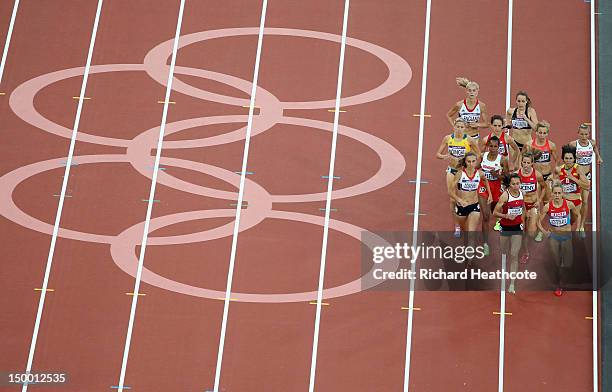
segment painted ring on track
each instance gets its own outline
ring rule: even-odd
[[[341,98],[341,106],[345,107],[379,100],[387,97],[399,91],[409,83],[412,77],[412,70],[410,66],[402,57],[387,49],[363,40],[347,37],[346,44],[372,54],[384,63],[388,70],[389,74],[386,80],[378,86],[368,91],[351,96]],[[172,52],[173,38],[158,45],[149,51],[144,60],[145,67],[150,76],[164,87],[167,83],[168,66],[167,62]],[[237,36],[259,35],[259,27],[246,27],[244,28],[232,28],[203,31],[180,36],[178,48],[182,48],[191,44],[212,39]],[[174,77],[172,84],[173,90],[195,97],[206,100],[225,103],[232,105],[250,105],[249,99],[223,96],[192,86]],[[340,43],[342,37],[336,34],[322,32],[310,30],[265,27],[264,35],[292,36],[310,38]],[[335,107],[335,99],[314,101],[296,102],[281,102],[282,109],[327,109]],[[263,109],[264,105],[257,95],[256,104]]]
[[[127,229],[115,237],[111,245],[111,257],[118,267],[131,276],[136,276],[138,261],[135,249],[141,239],[145,223],[141,222]],[[162,276],[148,269],[143,264],[141,280],[153,286],[181,294],[212,299],[223,299],[226,295],[225,291],[207,289],[186,284]],[[155,230],[171,225],[193,220],[234,216],[235,210],[203,210],[185,212],[158,217],[150,219],[150,230]],[[233,300],[244,302],[271,303],[283,303],[311,301],[317,299],[317,291],[277,294],[266,294],[244,293],[232,291],[231,296]],[[385,282],[383,281],[361,280],[371,273],[372,269],[353,281],[339,286],[323,289],[323,298],[335,298],[360,292]],[[269,212],[268,218],[294,221],[322,226],[325,222],[323,217],[294,212],[273,210]],[[329,228],[343,233],[362,242],[361,234],[363,229],[348,223],[330,219]],[[377,237],[376,245],[388,244],[385,240],[370,232],[371,237]],[[396,269],[399,264],[396,259],[388,259],[392,261],[386,268]],[[371,248],[376,244],[372,243],[365,245]]]
[[[12,197],[13,192],[20,183],[37,174],[65,166],[65,160],[58,158],[39,162],[20,167],[0,177],[0,215],[22,226],[41,233],[52,235],[53,231],[53,225],[42,221],[26,213],[18,207]],[[265,218],[271,206],[270,196],[265,189],[251,180],[245,178],[251,195],[249,207],[249,213],[244,215],[241,225],[240,230],[245,230],[258,224]],[[199,233],[165,237],[152,237],[148,240],[150,245],[157,245],[178,244],[200,240],[197,236],[211,232],[225,235],[233,233],[233,221],[228,224]],[[75,240],[96,243],[105,243],[109,244],[116,240],[116,236],[83,232],[64,228],[59,228],[58,237]],[[130,163],[127,156],[118,154],[110,155],[91,155],[79,157],[79,164],[106,163]],[[199,164],[209,168],[208,174],[237,187],[239,183],[240,177],[230,171],[214,166]],[[191,169],[191,162],[179,159],[174,159],[164,163],[186,169]]]
[[[376,153],[380,162],[380,167],[374,175],[360,183],[350,186],[333,190],[332,199],[336,199],[357,196],[380,189],[390,184],[402,175],[405,169],[406,163],[402,154],[393,146],[382,139],[363,131],[342,125],[337,128],[339,133],[368,147]],[[127,152],[134,169],[147,178],[152,178],[152,172],[146,168],[152,164],[146,160],[154,157],[149,157],[150,147],[158,133],[158,127],[143,132],[130,141]],[[160,171],[158,175],[158,183],[179,190],[203,196],[233,200],[237,200],[237,193],[217,190],[186,182],[166,172]],[[216,117],[207,117],[178,121],[167,125],[166,134],[168,135],[182,131],[191,127],[223,123],[240,122],[243,116],[218,116]],[[278,203],[296,203],[326,200],[326,192],[309,194],[271,195],[272,201]],[[278,120],[278,124],[289,124],[332,132],[329,123],[317,120],[289,117],[282,117]],[[227,137],[227,143],[234,141],[233,132],[202,139],[183,140],[180,147],[187,148],[201,147],[203,142],[207,140],[222,145]],[[170,162],[168,158],[162,157],[162,163]],[[191,165],[195,168],[199,163],[194,161]]]
[[[71,139],[73,130],[54,122],[45,117],[37,111],[34,105],[34,99],[41,90],[50,85],[66,79],[83,75],[84,67],[77,67],[49,73],[33,78],[19,85],[10,95],[9,104],[14,113],[25,122],[44,131],[66,138]],[[274,95],[259,86],[256,93],[263,105],[257,119],[253,124],[252,132],[253,136],[266,131],[275,124],[275,119],[279,118],[282,112],[279,101]],[[176,72],[184,72],[204,78],[214,80],[245,92],[250,93],[252,83],[232,76],[211,71],[181,67],[176,67]],[[78,130],[76,140],[101,145],[123,147],[127,147],[131,139],[124,139],[100,136]],[[145,67],[141,64],[108,64],[91,66],[90,74],[113,72],[145,71]],[[181,148],[183,141],[164,142],[164,148]],[[215,135],[208,138],[201,139],[201,146],[214,145]],[[235,136],[245,133],[246,126],[231,132]],[[172,125],[167,123],[166,127]]]

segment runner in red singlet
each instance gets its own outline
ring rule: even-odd
[[[535,158],[534,165],[535,169],[541,173],[545,180],[549,182],[548,187],[541,189],[545,192],[543,196],[543,201],[547,201],[550,200],[550,184],[552,180],[550,177],[555,167],[559,162],[559,158],[557,152],[557,148],[555,143],[549,140],[548,136],[550,132],[550,124],[546,121],[542,120],[536,125],[535,138],[531,140],[530,144],[526,146],[523,151],[533,152]]]
[[[507,254],[510,253],[510,272],[518,272],[518,255],[521,248],[523,229],[523,225],[524,203],[523,194],[520,188],[520,178],[518,174],[514,173],[508,176],[505,181],[506,189],[502,194],[494,210],[493,214],[501,219],[500,247],[503,253]],[[515,281],[511,280],[508,290],[509,293],[515,293]]]
[[[542,210],[538,224],[539,229],[549,238],[549,244],[557,269],[557,276],[556,280],[557,288],[553,294],[560,297],[563,293],[563,282],[566,281],[566,276],[573,263],[572,232],[571,217],[572,213],[575,220],[580,220],[580,209],[572,201],[566,200],[563,196],[563,187],[561,183],[555,182],[552,186],[552,200],[545,204]],[[547,217],[549,230],[544,229],[543,222]]]
[[[527,264],[529,257],[529,241],[534,238],[538,242],[542,240],[540,233],[539,236],[541,238],[536,237],[537,227],[537,222],[538,210],[541,210],[541,205],[544,193],[547,186],[541,173],[534,168],[534,160],[532,152],[526,152],[522,157],[521,167],[517,173],[521,181],[520,187],[524,195],[525,207],[525,229],[526,235],[522,244],[523,253],[520,260],[522,264]]]
[[[563,191],[565,200],[566,199],[573,202],[576,206],[580,206],[581,202],[581,189],[588,188],[590,187],[590,182],[585,175],[580,172],[576,163],[576,149],[572,147],[569,144],[562,147],[562,158],[564,163],[555,169],[555,179],[560,181]],[[584,236],[584,216],[582,216],[577,221],[577,230],[583,238]]]

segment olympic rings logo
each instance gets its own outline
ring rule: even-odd
[[[266,219],[276,219],[324,226],[324,219],[320,216],[274,209],[272,203],[299,203],[326,200],[326,193],[280,195],[271,193],[247,177],[245,185],[245,198],[249,203],[248,212],[242,216],[240,231],[254,227]],[[384,188],[402,175],[406,165],[403,155],[389,143],[369,133],[339,124],[338,132],[367,146],[379,156],[380,167],[372,177],[358,184],[332,191],[332,199],[353,197]],[[101,163],[128,163],[140,174],[151,179],[152,149],[156,147],[159,127],[143,131],[131,140],[96,135],[79,130],[77,141],[126,148],[126,154],[79,155],[73,158],[81,165]],[[24,82],[11,93],[9,104],[14,113],[29,125],[65,138],[71,138],[72,130],[50,120],[37,111],[34,106],[34,98],[44,88],[58,82],[84,74],[84,68],[71,68],[45,74]],[[283,115],[284,109],[322,109],[334,107],[335,100],[295,102],[282,102],[270,92],[258,85],[256,99],[261,112],[253,119],[252,136],[261,135],[278,123],[331,132],[332,124],[327,122]],[[13,193],[17,186],[32,176],[65,166],[65,159],[60,158],[41,161],[18,168],[0,177],[0,214],[23,227],[50,235],[54,226],[28,214],[18,207],[13,198]],[[374,44],[348,37],[346,44],[369,53],[384,63],[388,70],[388,77],[382,84],[368,91],[342,98],[341,107],[347,107],[383,99],[406,87],[413,74],[408,63],[395,53]],[[132,276],[136,276],[137,260],[134,249],[140,243],[144,226],[143,222],[124,229],[119,235],[98,234],[60,228],[58,235],[63,238],[94,243],[109,244],[111,256],[118,267]],[[145,57],[142,64],[115,64],[95,65],[90,67],[90,75],[113,72],[146,72],[152,79],[165,86],[168,70],[167,60],[171,54],[173,40],[168,40],[151,49]],[[166,237],[154,236],[149,238],[148,246],[174,245],[209,241],[233,235],[233,222],[200,232]],[[141,281],[161,288],[183,294],[207,298],[225,297],[225,292],[193,286],[163,277],[144,267]],[[156,217],[150,220],[150,232],[182,222],[204,219],[236,217],[234,208],[183,212]],[[212,176],[237,188],[241,176],[222,168],[179,158],[161,157],[162,166],[181,168]],[[237,193],[207,187],[187,182],[161,170],[157,177],[158,183],[185,192],[218,199],[237,200]],[[181,149],[212,146],[241,141],[245,136],[245,126],[235,131],[199,139],[163,141],[163,150]],[[166,124],[166,136],[192,128],[225,123],[247,124],[248,115],[221,115],[187,119]],[[248,99],[222,95],[196,88],[175,77],[173,84],[174,91],[204,100],[242,107],[251,104]],[[216,81],[250,94],[251,82],[229,75],[202,69],[176,66],[174,73]],[[257,35],[259,29],[250,27],[204,31],[180,36],[179,48],[202,41],[227,37]],[[278,294],[232,293],[233,299],[250,302],[287,302],[310,301],[317,297],[317,291]],[[300,37],[340,43],[341,39],[338,35],[315,31],[280,28],[265,28],[265,35]],[[361,277],[346,284],[325,289],[323,294],[326,299],[358,292],[381,282],[365,282]],[[366,230],[349,223],[331,219],[329,227],[362,242],[361,233]]]

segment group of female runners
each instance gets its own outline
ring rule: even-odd
[[[455,225],[455,237],[461,237],[462,230],[468,234],[468,241],[473,242],[479,227],[483,238],[485,255],[489,254],[489,232],[495,219],[494,229],[500,231],[502,252],[509,254],[510,270],[517,272],[519,261],[525,265],[529,260],[532,241],[538,242],[547,236],[553,254],[561,271],[567,271],[573,260],[571,248],[571,232],[576,229],[583,238],[585,220],[588,210],[592,163],[601,164],[602,160],[588,124],[579,124],[578,138],[562,146],[560,157],[557,145],[549,139],[551,124],[539,119],[528,94],[520,90],[515,97],[515,106],[508,109],[505,116],[492,115],[489,120],[485,103],[478,99],[479,85],[465,78],[456,78],[457,84],[466,89],[466,97],[454,105],[446,115],[454,131],[443,138],[436,156],[447,161],[446,183],[450,200],[449,204]],[[563,272],[558,277],[556,296],[562,295]],[[510,282],[508,292],[515,293],[515,282]],[[480,138],[480,129],[487,133],[486,137]]]

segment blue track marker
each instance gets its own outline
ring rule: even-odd
[[[121,387],[117,386],[112,386],[109,388],[114,389],[118,389]],[[131,389],[131,387],[127,386],[123,386],[123,389]]]
[[[327,175],[325,175],[320,177],[323,179],[329,179],[329,176]],[[338,180],[342,177],[338,176],[334,176],[331,178],[335,179],[339,179]]]
[[[154,199],[153,201],[155,204],[155,202],[159,203],[161,201],[158,199]],[[143,202],[148,202],[151,200],[149,199],[142,199]]]
[[[339,211],[335,208],[330,208],[330,212],[336,212]],[[323,208],[319,208],[319,211],[324,211],[327,209]]]
[[[255,173],[254,172],[248,171],[244,173],[247,175],[251,175]],[[240,171],[236,171],[233,173],[241,175],[243,173]]]
[[[420,180],[421,184],[429,184],[429,181],[425,180]],[[409,183],[413,183],[416,184],[417,182],[416,178],[408,181]]]

